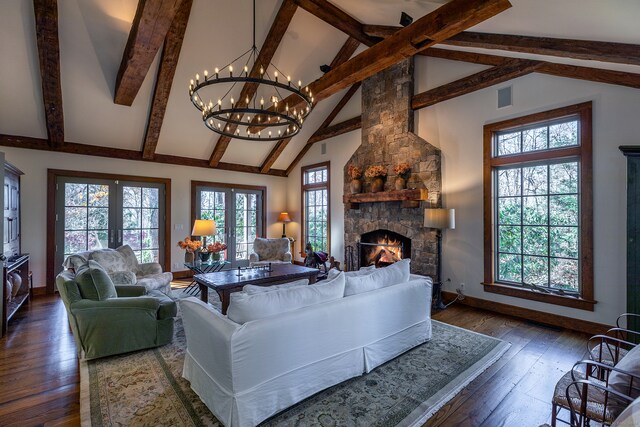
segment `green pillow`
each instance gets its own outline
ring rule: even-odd
[[[78,285],[81,294],[84,299],[99,300],[104,300],[117,297],[115,286],[108,274],[97,262],[90,260],[85,264],[78,268],[75,279]]]

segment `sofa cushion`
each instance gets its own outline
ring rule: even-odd
[[[410,259],[403,259],[389,266],[376,269],[368,274],[347,275],[345,281],[345,296],[353,295],[405,282],[409,281],[410,271]]]
[[[229,319],[240,324],[270,316],[325,302],[343,298],[345,281],[344,274],[340,274],[332,280],[308,286],[284,287],[280,289],[268,292],[263,292],[250,295],[245,292],[238,292],[230,294],[230,303],[227,313]]]
[[[129,245],[124,245],[117,248],[116,247],[116,251],[121,254],[124,260],[127,267],[125,270],[131,271],[135,273],[138,269],[138,260],[135,254],[132,249]]]
[[[108,274],[96,261],[91,260],[78,269],[75,279],[81,294],[84,299],[98,300],[102,301],[111,298],[116,298],[117,294],[115,286]]]
[[[242,291],[249,295],[261,293],[274,291],[286,288],[287,289],[291,289],[292,287],[296,287],[305,286],[309,285],[309,279],[301,279],[294,281],[285,283],[277,285],[269,286],[245,285]]]
[[[131,271],[118,271],[114,272],[108,273],[110,277],[114,284],[129,285],[135,285],[137,282],[137,278],[135,273]]]
[[[640,390],[636,380],[634,378],[634,387],[630,392],[629,385],[631,378],[627,375],[616,371],[612,371],[609,377],[609,386],[615,390],[625,395],[635,398],[640,397]],[[633,348],[619,361],[615,367],[616,368],[626,371],[636,376],[640,376],[640,345]]]
[[[120,271],[125,271],[129,270],[127,263],[123,255],[119,252],[113,249],[100,249],[102,250],[97,250],[90,253],[88,259],[95,261],[108,273]]]

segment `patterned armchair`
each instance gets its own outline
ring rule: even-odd
[[[278,238],[274,239],[264,238],[255,238],[253,246],[253,251],[250,255],[250,266],[255,266],[264,265],[270,263],[274,264],[279,263],[292,263],[292,255],[290,251],[290,240],[287,238]]]
[[[159,263],[139,263],[133,251],[130,246],[125,245],[115,249],[103,249],[79,253],[71,255],[64,261],[63,265],[66,269],[70,269],[76,271],[90,260],[94,260],[104,268],[113,282],[118,285],[133,285],[144,286],[147,291],[158,290],[168,295],[170,292],[170,283],[173,277],[171,272],[163,272]]]

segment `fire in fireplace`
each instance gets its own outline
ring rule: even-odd
[[[389,230],[379,229],[368,233],[362,234],[358,245],[360,266],[369,266],[374,265],[377,267],[383,267],[394,263],[402,259],[411,257],[411,239]]]

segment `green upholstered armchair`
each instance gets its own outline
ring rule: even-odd
[[[116,297],[108,297],[102,300],[85,298],[73,272],[64,271],[56,277],[56,285],[65,305],[78,352],[79,358],[92,359],[159,346],[170,343],[173,337],[173,324],[177,311],[176,303],[160,291],[151,291],[147,294],[144,286],[129,285],[115,286]]]

